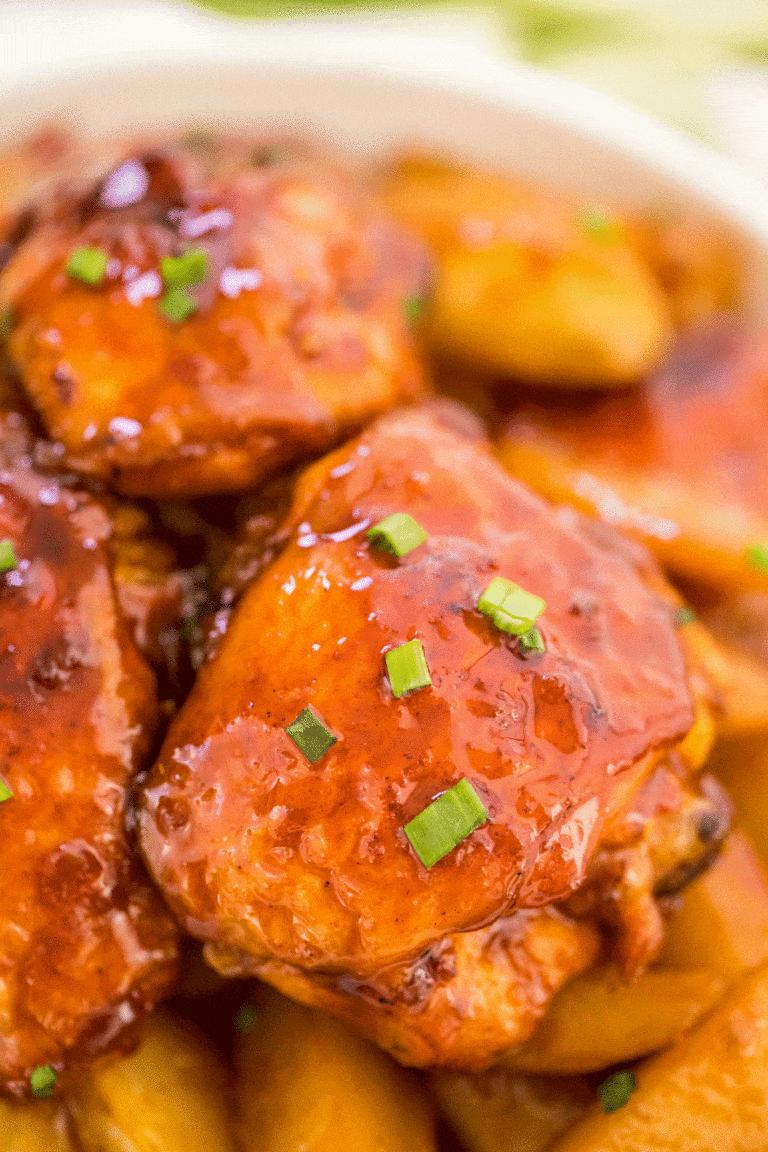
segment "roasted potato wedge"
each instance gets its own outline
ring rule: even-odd
[[[671,967],[702,969],[716,973],[731,983],[748,970],[768,960],[768,883],[765,872],[747,836],[737,829],[727,839],[719,857],[710,868],[683,891],[681,910],[675,914],[668,925],[661,962]]]
[[[752,549],[768,538],[768,453],[764,434],[768,372],[768,340],[723,319],[682,335],[640,389],[578,397],[556,403],[526,402],[504,422],[498,434],[498,451],[507,469],[552,501],[571,503],[647,544],[664,566],[686,579],[721,589],[764,592],[768,589],[768,573]]]
[[[76,1152],[68,1133],[67,1118],[61,1103],[50,1101],[38,1101],[31,1103],[14,1103],[0,1098],[0,1147],[3,1152]]]
[[[242,1036],[237,1057],[237,1095],[241,1142],[244,1152],[365,1152],[435,1152],[434,1124],[430,1108],[415,1079],[374,1046],[354,1035],[337,1021],[265,990],[261,998],[262,1011],[253,1030]]]
[[[735,804],[738,822],[747,832],[764,866],[768,868],[768,731],[740,739],[724,740],[715,745],[711,763],[712,770],[721,780]]]
[[[236,1146],[231,1130],[225,1070],[217,1055],[200,1032],[160,1012],[147,1021],[140,1045],[131,1056],[97,1066],[75,1086],[70,1103],[83,1152],[184,1152],[203,1148],[206,1152],[235,1152]]]
[[[620,1110],[606,1115],[597,1103],[552,1148],[552,1152],[734,1152],[764,1152],[768,1143],[768,966],[762,966],[740,982],[706,1019],[668,1051],[643,1064],[637,1071],[637,1090]]]
[[[609,388],[636,380],[655,363],[671,335],[671,307],[657,279],[637,253],[621,226],[589,215],[567,198],[532,190],[501,177],[420,161],[405,163],[389,180],[384,192],[390,212],[430,240],[438,256],[438,274],[428,334],[438,351],[486,371],[540,383]]]
[[[504,1063],[518,1071],[548,1075],[565,1075],[592,1072],[666,1048],[683,1032],[689,1028],[717,1001],[725,983],[715,972],[700,970],[679,971],[664,969],[650,969],[633,983],[628,983],[616,968],[606,965],[592,969],[573,980],[554,999],[533,1037],[523,1046],[506,1057]]]
[[[554,1137],[565,1131],[586,1109],[595,1096],[584,1078],[550,1078],[522,1075],[502,1066],[478,1075],[439,1072],[431,1076],[431,1085],[444,1113],[471,1152],[542,1152]]]

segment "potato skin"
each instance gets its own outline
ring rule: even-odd
[[[507,910],[552,903],[581,884],[604,823],[613,810],[624,806],[666,748],[692,727],[693,711],[686,660],[674,627],[666,587],[648,555],[569,511],[555,511],[508,477],[482,446],[451,431],[426,412],[412,411],[385,417],[358,439],[304,473],[290,520],[290,543],[241,600],[215,657],[201,669],[195,688],[174,722],[142,796],[140,818],[142,847],[151,870],[184,924],[234,967],[273,958],[311,970],[365,975],[418,952],[436,939],[489,922]],[[486,802],[491,819],[430,870],[422,867],[403,834],[403,825],[448,787],[466,776]],[[548,606],[539,623],[549,650],[529,657],[474,608],[478,596],[497,572],[544,596]],[[415,637],[422,640],[433,686],[395,700],[384,673],[383,651]],[[398,562],[366,544],[365,528],[396,510],[409,511],[428,533],[428,542]],[[310,766],[283,730],[309,702],[341,739],[316,766]]]
[[[87,1060],[158,999],[173,977],[178,932],[130,847],[124,825],[128,790],[134,773],[146,756],[156,723],[157,703],[153,676],[135,648],[117,605],[106,547],[111,525],[103,510],[86,495],[60,487],[53,477],[36,475],[23,456],[0,471],[0,538],[12,540],[19,567],[0,576],[0,634],[5,639],[0,659],[0,776],[14,794],[0,806],[0,1085],[16,1095],[25,1093],[32,1068],[51,1062],[59,1075]]]
[[[226,164],[205,172],[191,152],[169,150],[130,157],[94,187],[62,194],[41,208],[39,221],[8,263],[0,282],[0,307],[10,307],[15,321],[8,347],[50,437],[65,444],[67,465],[132,495],[172,497],[243,489],[293,460],[320,454],[348,432],[393,404],[413,397],[422,384],[405,317],[404,300],[423,286],[428,260],[419,243],[386,219],[349,178],[309,160],[258,167]],[[191,248],[202,250],[208,259],[205,279],[190,290],[199,310],[181,323],[171,322],[159,310],[161,260]],[[96,247],[110,258],[102,284],[92,287],[66,274],[70,253],[81,246]],[[147,187],[133,204],[114,208],[116,190],[127,171]]]

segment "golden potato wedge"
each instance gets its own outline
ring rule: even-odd
[[[666,1048],[683,1032],[692,1026],[718,999],[724,987],[724,980],[714,972],[703,970],[650,969],[633,983],[627,983],[620,972],[610,964],[592,969],[576,978],[558,993],[531,1039],[504,1059],[504,1065],[522,1072],[549,1075],[568,1075],[595,1071]]]
[[[37,1101],[33,1103],[15,1103],[0,1098],[0,1149],[4,1152],[76,1152],[68,1133],[67,1117],[61,1104],[53,1101]]]
[[[439,352],[472,364],[478,369],[539,383],[614,387],[636,380],[654,364],[671,336],[671,307],[654,272],[617,221],[598,220],[569,198],[517,184],[507,178],[419,160],[404,163],[383,189],[390,212],[430,240],[438,258],[438,275],[427,334]]]
[[[237,1057],[237,1095],[241,1144],[244,1152],[382,1152],[435,1152],[434,1124],[430,1106],[416,1079],[370,1043],[357,1037],[340,1023],[265,989],[259,997],[261,1012],[252,1030],[241,1037]]]
[[[765,1152],[768,1142],[768,966],[762,966],[740,981],[704,1021],[667,1051],[643,1064],[636,1072],[638,1088],[620,1110],[606,1115],[598,1103],[552,1146],[552,1152]]]
[[[753,549],[768,538],[768,452],[763,430],[768,409],[768,340],[723,319],[682,335],[641,388],[577,397],[556,404],[526,401],[500,425],[497,450],[508,470],[552,501],[570,503],[643,541],[666,567],[687,580],[721,589],[767,593],[768,572]]]
[[[528,1076],[500,1067],[478,1075],[440,1072],[433,1074],[430,1083],[442,1109],[470,1152],[542,1152],[554,1137],[566,1131],[594,1100],[594,1093],[585,1079]]]
[[[768,745],[768,668],[752,655],[719,638],[715,639],[706,628],[695,625],[686,626],[686,642],[689,649],[698,657],[719,694],[721,706],[717,726],[718,734],[725,738],[742,736],[760,732]]]
[[[735,805],[738,823],[744,828],[764,866],[768,868],[768,731],[739,739],[723,740],[716,744],[711,761],[711,769],[723,783]]]
[[[236,1152],[231,1127],[225,1068],[205,1037],[195,1029],[161,1012],[146,1021],[141,1044],[131,1056],[96,1066],[73,1090],[70,1103],[82,1152],[186,1152],[202,1148],[207,1152]]]
[[[583,240],[568,251],[552,254],[502,241],[478,250],[460,248],[442,253],[433,308],[431,334],[438,349],[465,362],[473,363],[490,372],[545,384],[556,383],[577,386],[630,384],[655,365],[671,336],[668,313],[660,289],[628,248],[611,245],[594,246]]]
[[[737,830],[729,835],[718,858],[706,872],[686,888],[682,897],[682,906],[668,924],[660,962],[663,966],[706,970],[716,973],[731,983],[750,969],[768,960],[768,879],[752,845],[744,832]]]

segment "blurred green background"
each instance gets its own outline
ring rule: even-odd
[[[768,0],[537,0],[478,0],[478,7],[492,8],[504,27],[510,54],[521,60],[541,64],[607,90],[703,138],[712,139],[713,131],[704,90],[719,77],[768,64]],[[351,0],[340,3],[263,0],[200,0],[205,6],[240,17],[328,12],[347,14],[371,6]],[[418,6],[384,1],[389,12]]]

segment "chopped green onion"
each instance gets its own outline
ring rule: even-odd
[[[630,1070],[624,1070],[615,1073],[610,1076],[598,1086],[597,1093],[605,1113],[613,1113],[625,1105],[638,1086],[634,1072]]]
[[[535,651],[541,653],[546,652],[546,646],[542,635],[538,627],[534,626],[530,631],[519,636],[519,645],[522,651]]]
[[[183,620],[180,631],[180,635],[185,642],[189,644],[194,638],[202,617],[203,608],[203,604],[199,604],[190,615],[186,616]]]
[[[4,781],[0,780],[0,803],[7,801],[13,797],[13,793],[9,786]]]
[[[546,601],[524,590],[512,582],[502,577],[495,577],[478,599],[477,606],[480,611],[491,619],[500,630],[517,635],[522,635],[530,632],[538,618],[546,607]]]
[[[372,545],[382,550],[399,557],[406,555],[427,540],[427,534],[419,524],[407,513],[397,512],[386,517],[368,530],[366,536]]]
[[[0,572],[12,570],[17,567],[17,560],[12,540],[6,538],[0,541]]]
[[[30,1084],[33,1096],[39,1099],[48,1098],[52,1095],[53,1089],[57,1082],[57,1076],[52,1066],[50,1064],[36,1067],[32,1072],[30,1076]]]
[[[259,1016],[259,1010],[255,1004],[244,1004],[238,1010],[235,1017],[234,1025],[236,1033],[245,1034],[250,1033],[257,1024]]]
[[[191,129],[178,138],[178,143],[179,147],[193,151],[207,153],[216,152],[218,145],[217,137],[211,133],[201,129]]]
[[[162,298],[158,305],[160,312],[170,321],[174,323],[181,323],[196,310],[197,305],[189,295],[185,288],[171,288]]]
[[[10,337],[13,325],[13,313],[10,308],[0,310],[0,343],[6,342]]]
[[[395,697],[432,685],[422,644],[418,639],[414,639],[386,652],[385,658],[390,684]]]
[[[106,273],[107,263],[107,255],[98,248],[90,247],[78,247],[71,253],[67,267],[67,272],[70,277],[77,279],[91,286],[98,286],[103,280]]]
[[[595,210],[586,210],[579,215],[579,227],[584,234],[593,239],[604,242],[617,240],[620,234],[620,229],[616,221]]]
[[[12,540],[6,538],[0,541],[0,572],[12,570],[17,567],[17,560]]]
[[[310,763],[314,764],[322,758],[338,740],[320,718],[310,707],[305,707],[293,722],[286,727],[286,733]]]
[[[465,778],[440,796],[404,827],[405,833],[423,865],[428,868],[432,866],[455,848],[473,831],[489,820],[489,814],[469,780]]]
[[[251,155],[250,162],[254,167],[268,167],[283,163],[294,161],[299,157],[295,148],[287,144],[277,144],[256,149]]]
[[[208,270],[208,261],[207,254],[200,248],[188,248],[185,253],[178,257],[166,257],[161,260],[161,271],[163,280],[167,288],[174,289],[188,287],[204,280]]]
[[[696,614],[689,606],[681,606],[675,609],[674,618],[674,627],[681,628],[696,622]]]
[[[415,326],[423,320],[426,310],[425,301],[423,296],[415,294],[405,299],[403,306],[404,313],[406,321],[410,326]]]
[[[768,545],[761,543],[756,543],[746,548],[744,555],[747,562],[753,567],[762,572],[768,572]]]

